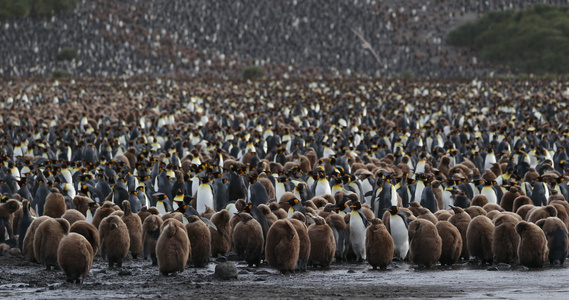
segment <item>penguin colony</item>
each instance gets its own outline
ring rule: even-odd
[[[394,259],[420,266],[449,265],[467,261],[490,264],[519,264],[532,268],[564,263],[568,251],[569,195],[566,177],[569,130],[562,100],[569,96],[564,89],[550,90],[546,83],[538,83],[550,93],[534,92],[515,82],[499,91],[486,81],[444,86],[429,82],[426,87],[402,82],[257,83],[236,86],[232,89],[211,84],[207,93],[203,87],[169,81],[102,86],[62,83],[19,90],[12,85],[3,90],[0,160],[0,241],[4,255],[19,255],[48,269],[61,268],[69,282],[82,282],[99,254],[113,268],[134,260],[147,259],[163,276],[182,271],[189,266],[205,267],[212,257],[235,255],[250,266],[268,265],[283,273],[308,270],[346,261],[365,262],[374,268],[387,269]],[[468,101],[482,106],[473,111]],[[24,118],[27,109],[37,117]],[[439,103],[436,109],[425,104]]]

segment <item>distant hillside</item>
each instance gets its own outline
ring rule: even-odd
[[[498,1],[434,0],[429,2],[414,0],[319,0],[293,1],[240,0],[232,1],[210,0],[81,0],[71,14],[58,14],[50,18],[19,18],[0,22],[0,76],[49,76],[56,70],[68,73],[72,76],[144,76],[167,75],[214,78],[240,78],[244,67],[250,65],[262,65],[266,78],[308,76],[351,76],[356,75],[394,77],[483,77],[495,70],[495,66],[484,64],[473,50],[447,45],[446,38],[449,31],[468,20],[490,10],[520,9],[541,1],[518,0],[515,7],[503,7]],[[74,56],[63,59],[60,53],[65,49]]]
[[[480,57],[485,60],[497,64],[501,64],[510,68],[517,72],[533,73],[538,75],[551,74],[569,74],[569,7],[565,6],[559,8],[549,5],[539,4],[534,7],[520,11],[510,11],[488,13],[475,22],[469,22],[450,32],[448,36],[449,43],[453,45],[472,48],[480,53]]]

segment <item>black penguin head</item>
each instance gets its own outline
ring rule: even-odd
[[[357,201],[353,203],[351,207],[353,209],[351,210],[355,210],[357,211],[361,209],[362,207],[361,203],[358,201]]]
[[[398,206],[393,206],[387,210],[389,211],[391,215],[397,215],[397,214],[399,210]]]

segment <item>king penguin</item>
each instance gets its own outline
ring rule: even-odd
[[[392,236],[394,244],[394,254],[402,260],[406,259],[409,248],[408,223],[407,217],[404,212],[400,211],[398,206],[392,206],[388,211],[390,212],[390,216],[389,223],[390,232]]]
[[[365,246],[366,229],[368,223],[366,218],[363,213],[361,204],[359,201],[354,203],[351,207],[350,224],[350,243],[355,254],[356,254],[358,262],[362,262],[366,259]]]
[[[213,189],[209,182],[209,177],[205,176],[200,178],[202,182],[201,183],[198,189],[196,197],[196,209],[200,215],[205,212],[207,207],[214,208],[214,198]]]

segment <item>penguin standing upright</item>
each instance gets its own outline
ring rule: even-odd
[[[366,218],[362,211],[362,207],[360,202],[356,202],[352,204],[351,209],[352,209],[350,217],[350,242],[352,249],[356,255],[359,262],[366,260],[365,244],[366,230],[368,223]]]
[[[393,239],[387,230],[381,219],[376,218],[371,221],[371,225],[366,230],[366,253],[368,261],[375,270],[378,266],[382,269],[386,269],[393,259],[394,247]]]
[[[209,176],[204,176],[200,178],[202,182],[199,187],[196,196],[196,209],[200,215],[201,214],[206,211],[207,207],[214,208],[214,200],[213,187],[209,183]]]
[[[393,239],[394,245],[394,253],[399,259],[404,260],[406,259],[409,248],[409,240],[408,231],[409,223],[406,216],[404,212],[400,211],[398,206],[392,206],[388,211],[390,212],[389,225],[390,232]]]

